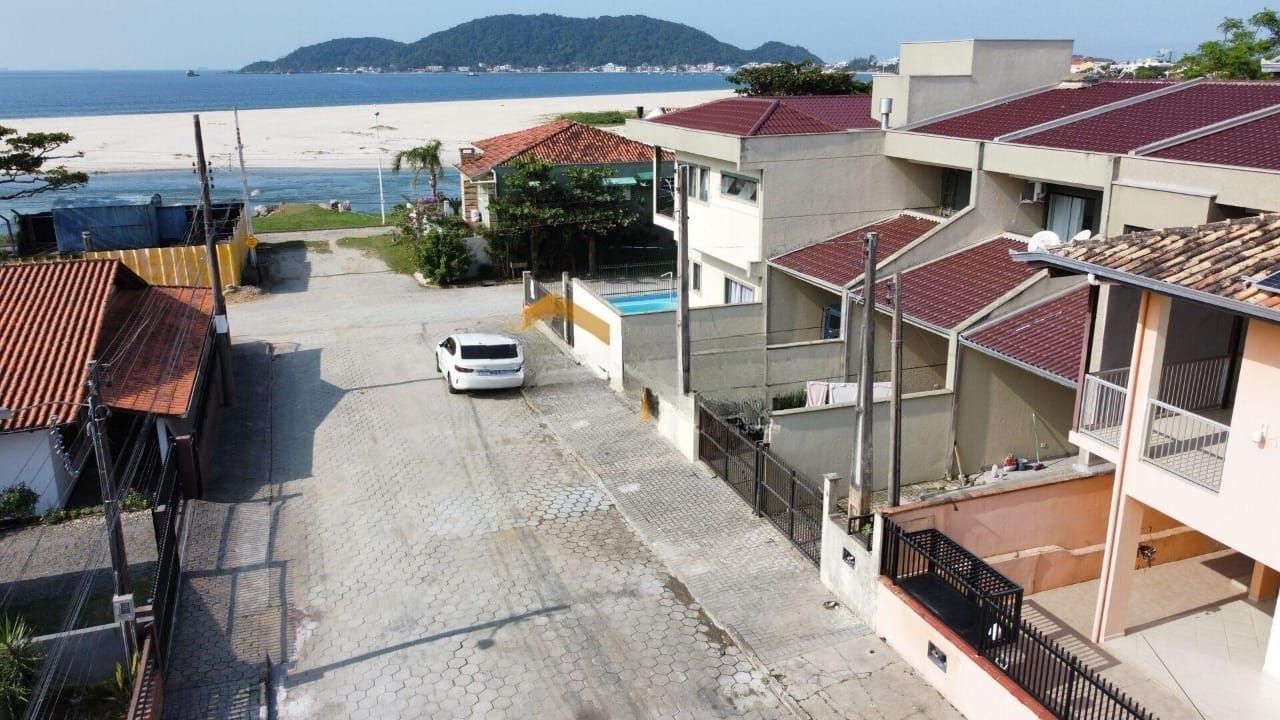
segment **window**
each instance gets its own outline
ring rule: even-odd
[[[754,302],[754,288],[738,282],[732,279],[726,278],[724,287],[725,291],[725,304],[738,304]]]
[[[939,200],[939,208],[943,216],[948,216],[969,205],[972,172],[948,168],[943,170],[941,181],[941,194]]]
[[[757,195],[758,184],[757,180],[721,172],[721,194],[731,196],[745,201],[755,203]]]
[[[701,291],[702,275],[702,264],[695,262],[691,264],[691,288],[696,291]]]
[[[1101,194],[1082,191],[1078,194],[1063,192],[1054,188],[1048,194],[1045,228],[1054,232],[1062,241],[1069,241],[1084,229],[1094,233],[1098,232],[1098,207]]]
[[[704,202],[708,200],[708,192],[711,172],[709,168],[702,166],[690,164],[686,166],[690,168],[690,181],[686,191],[688,197],[697,199]]]
[[[1129,234],[1138,232],[1142,232],[1151,230],[1151,228],[1139,226],[1128,224],[1123,224],[1123,234]]]
[[[505,344],[501,345],[461,345],[461,358],[477,360],[482,359],[488,360],[501,359],[515,359],[518,355],[517,345],[512,344]]]

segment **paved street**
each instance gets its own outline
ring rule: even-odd
[[[744,508],[685,533],[687,543],[708,527],[755,547],[719,547],[762,562],[766,575],[744,575],[733,563],[692,573],[665,530],[678,515],[655,513],[646,525],[635,515],[644,491],[614,506],[617,475],[599,463],[608,443],[593,428],[594,446],[572,432],[630,412],[617,397],[537,336],[528,335],[534,389],[477,396],[449,395],[431,361],[434,342],[452,330],[513,330],[520,286],[427,291],[350,250],[268,252],[277,282],[271,294],[230,309],[237,358],[238,404],[223,417],[217,487],[194,506],[185,559],[187,569],[166,695],[167,717],[254,717],[268,654],[275,665],[281,718],[389,717],[654,718],[777,717],[848,681],[850,712],[814,716],[955,717],[950,710],[847,612],[821,610],[823,594],[812,567]],[[620,426],[656,464],[630,464],[635,474],[677,473],[657,480],[669,487],[698,476],[645,427]],[[592,411],[576,426],[564,403],[586,403]],[[872,698],[865,692],[882,673],[888,684]],[[703,564],[717,562],[710,551],[683,555]],[[733,641],[746,637],[758,660]],[[703,475],[701,489],[724,493]],[[775,585],[798,577],[800,586]]]

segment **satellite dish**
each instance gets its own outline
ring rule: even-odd
[[[1084,229],[1072,237],[1072,242],[1076,242],[1085,241],[1089,240],[1092,236],[1091,230]]]
[[[1043,230],[1034,234],[1030,239],[1028,243],[1028,250],[1034,252],[1056,247],[1061,244],[1061,240],[1057,234],[1049,230]]]

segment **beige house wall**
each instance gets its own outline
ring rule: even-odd
[[[1111,208],[1103,231],[1107,236],[1123,234],[1126,225],[1149,229],[1194,226],[1216,219],[1212,194],[1180,190],[1168,185],[1166,190],[1154,185],[1145,187],[1117,182],[1111,188]]]
[[[768,284],[769,291],[768,314],[768,343],[781,344],[822,340],[822,321],[825,308],[832,304],[840,304],[840,294],[810,283],[775,268],[770,268]]]
[[[1117,176],[1120,180],[1187,188],[1214,195],[1216,203],[1269,212],[1280,210],[1280,172],[1166,161],[1151,158],[1126,156],[1120,158]],[[1211,216],[1209,220],[1220,219]]]
[[[884,151],[887,156],[923,164],[970,170],[977,168],[979,161],[981,143],[964,139],[895,131],[885,133]]]

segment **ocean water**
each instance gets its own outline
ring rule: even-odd
[[[201,71],[199,77],[187,78],[181,70],[165,71],[0,71],[0,118],[16,118],[202,111],[213,110],[327,106],[660,92],[719,89],[729,87],[721,75],[713,73],[667,74],[615,73],[493,73],[474,76],[450,73],[244,75],[217,71]]]
[[[60,191],[15,201],[0,201],[0,215],[11,218],[11,212],[32,213],[44,211],[53,207],[145,203],[155,194],[160,194],[164,203],[195,204],[199,198],[198,178],[193,171],[151,171],[94,174],[87,186],[73,191]],[[257,168],[249,167],[247,173],[251,195],[250,206],[298,202],[327,202],[331,200],[349,200],[353,210],[374,212],[379,210],[378,174],[376,168],[358,169],[309,170]],[[383,178],[385,198],[388,210],[396,203],[403,203],[406,197],[417,197],[430,193],[424,178],[415,192],[412,187],[410,174],[392,175],[384,169]],[[238,168],[215,167],[212,195],[214,201],[238,201],[243,198]],[[460,191],[457,171],[448,167],[439,187],[441,194],[456,197]],[[0,235],[5,235],[7,228],[0,220]]]

